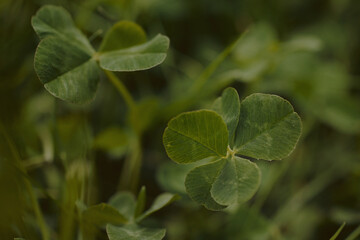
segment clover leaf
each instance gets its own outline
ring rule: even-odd
[[[186,189],[191,199],[200,204],[204,205],[207,209],[214,210],[220,210],[226,208],[226,206],[220,204],[215,201],[211,195],[211,189],[216,179],[219,175],[223,166],[224,166],[225,162],[224,160],[220,160],[214,162],[203,165],[195,168],[188,173],[186,177],[185,184]]]
[[[194,162],[209,157],[214,157],[212,162],[196,167],[188,173],[185,182],[186,191],[193,200],[211,210],[221,210],[232,204],[240,204],[250,199],[256,192],[260,184],[261,173],[257,165],[250,159],[279,160],[289,155],[293,150],[301,134],[301,120],[289,102],[278,96],[267,94],[252,94],[240,103],[236,90],[232,88],[226,88],[221,97],[214,102],[213,108],[216,112],[208,110],[202,110],[183,113],[169,121],[168,126],[164,131],[163,142],[168,156],[174,161],[181,164]],[[238,153],[241,157],[236,156]]]
[[[220,173],[214,182],[211,189],[211,194],[216,202],[225,205],[230,205],[236,203],[243,203],[249,200],[255,193],[260,185],[261,173],[257,165],[249,160],[241,158],[235,156],[226,160],[226,163],[223,167]]]
[[[169,46],[169,39],[165,36],[159,34],[149,41],[146,41],[146,35],[143,29],[135,23],[127,21],[121,21],[117,23],[107,32],[98,52],[95,51],[88,40],[75,25],[71,18],[70,14],[61,7],[48,5],[41,8],[32,19],[32,25],[40,40],[34,59],[35,71],[46,89],[54,96],[66,101],[79,104],[85,103],[90,101],[95,97],[100,77],[100,70],[121,71],[134,71],[145,70],[156,66],[162,63],[166,57],[166,53]]]
[[[168,124],[168,126],[165,130],[163,140],[168,156],[177,163],[190,163],[209,157],[225,157],[227,152],[228,138],[228,131],[224,122],[221,117],[216,112],[208,110],[202,110],[180,114],[179,116],[172,119]]]
[[[289,155],[293,150],[299,138],[301,131],[301,122],[300,118],[289,102],[278,96],[258,93],[248,96],[241,104],[240,117],[235,139],[234,150],[239,154],[259,159],[270,160],[279,160]]]
[[[237,126],[239,121],[240,111],[240,102],[239,97],[237,91],[233,88],[228,88],[223,91],[223,92],[222,96],[215,100],[214,105],[213,103],[213,108],[223,119],[227,126],[227,128],[229,132],[229,142],[231,146],[234,139]]]

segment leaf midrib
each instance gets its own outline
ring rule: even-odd
[[[156,47],[156,40],[162,38],[167,38],[159,33],[157,36],[146,42],[139,44],[133,45],[133,46],[121,49],[114,50],[108,51],[100,51],[99,54],[100,56],[115,55],[129,55],[154,54],[166,54],[167,47],[163,49],[158,49],[151,51],[147,51],[155,44]]]
[[[171,130],[179,134],[192,140],[195,142],[196,142],[203,146],[214,153],[218,155],[217,156],[221,157],[225,157],[225,155],[223,155],[212,149],[208,146],[207,146],[200,142],[194,139],[189,136],[174,129],[170,127],[167,127]]]
[[[52,79],[45,83],[43,84],[45,85],[57,80],[58,79],[62,77],[68,73],[77,69],[81,67],[89,62],[95,58],[90,57],[90,58],[86,60],[86,61],[75,67],[65,72],[53,79]]]
[[[290,113],[284,116],[284,117],[277,121],[273,123],[270,124],[272,125],[268,128],[264,130],[266,131],[260,133],[260,134],[255,135],[255,136],[247,141],[237,148],[234,150],[237,152],[244,148],[248,143],[254,140],[262,135],[267,132],[271,130],[276,127],[277,124],[281,122],[294,113],[296,112],[290,112]]]
[[[166,55],[166,53],[162,52],[142,52],[138,53],[126,52],[122,53],[118,52],[105,52],[107,53],[100,54],[100,58],[103,57],[113,57],[113,55],[120,56],[124,56],[128,57],[131,56],[135,56],[152,55],[158,55],[162,54]]]
[[[89,46],[84,45],[84,43],[80,41],[76,38],[70,38],[65,34],[59,31],[55,28],[50,25],[46,22],[42,20],[42,19],[38,17],[39,21],[40,21],[45,25],[49,27],[51,29],[58,34],[58,37],[62,38],[66,41],[73,40],[82,45],[81,49],[86,50],[92,50],[88,52],[92,54],[97,51],[93,48],[90,43]],[[78,32],[85,40],[89,40],[84,36],[83,36],[80,30],[75,27],[77,26],[73,26]],[[47,38],[46,36],[44,39]],[[85,48],[85,49],[83,48],[84,46]],[[91,48],[88,48],[89,47]]]

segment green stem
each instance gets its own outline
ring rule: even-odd
[[[359,235],[360,237],[360,225],[345,239],[346,240],[355,240]]]
[[[42,239],[45,240],[50,240],[48,229],[44,219],[40,208],[36,197],[34,193],[33,189],[29,181],[27,180],[25,180],[26,187],[30,196],[31,201],[34,211],[42,236]]]
[[[124,164],[119,184],[119,190],[129,190],[135,193],[137,192],[142,161],[142,150],[140,140],[140,138],[136,136],[133,140]]]
[[[271,191],[277,182],[284,174],[290,165],[290,161],[285,161],[287,162],[283,162],[279,169],[275,169],[274,174],[273,172],[274,175],[266,185],[264,185],[264,187],[261,192],[258,193],[258,196],[255,201],[252,207],[255,211],[259,212],[269,195],[270,195]],[[291,159],[286,159],[289,160]]]
[[[122,96],[128,106],[131,112],[132,109],[133,111],[136,106],[136,104],[132,97],[130,93],[125,86],[115,74],[109,71],[105,70],[104,71],[111,83],[115,86],[118,91]]]
[[[48,228],[45,221],[37,200],[32,187],[29,180],[25,178],[24,179],[25,185],[30,197],[32,206],[39,226],[42,235],[42,239],[45,240],[50,240],[49,235]],[[0,122],[0,130],[5,138],[7,144],[9,148],[11,153],[13,156],[16,163],[16,165],[22,173],[26,174],[25,168],[22,166],[22,162],[20,157],[12,141],[8,135],[1,121]]]
[[[297,192],[291,199],[278,210],[276,216],[274,217],[274,221],[279,224],[285,223],[301,209],[307,202],[318,194],[333,182],[340,178],[345,173],[342,171],[334,174],[335,169],[329,169],[316,177],[316,178],[299,190]]]
[[[191,92],[196,95],[202,88],[213,74],[219,66],[227,57],[234,49],[241,40],[245,36],[247,32],[245,32],[235,41],[231,44],[219,54],[215,60],[211,62],[211,63],[202,73],[195,81],[192,87]]]
[[[164,108],[161,115],[166,119],[167,119],[187,109],[195,102],[200,98],[204,97],[204,87],[210,78],[221,64],[235,48],[237,45],[243,38],[247,34],[247,30],[235,41],[226,48],[209,64],[195,81],[189,90],[189,93],[183,97],[175,100]],[[206,90],[206,94],[208,95]]]

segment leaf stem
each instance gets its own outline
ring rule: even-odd
[[[122,96],[128,106],[130,110],[134,110],[134,109],[136,106],[136,104],[129,91],[128,90],[119,78],[113,73],[109,71],[105,70],[104,71],[111,83],[115,86],[118,91]]]
[[[215,60],[211,62],[211,63],[201,74],[195,81],[192,87],[191,92],[196,93],[201,90],[201,88],[205,85],[207,81],[213,74],[219,66],[227,57],[234,49],[243,37],[244,36],[246,35],[247,31],[245,31],[242,35],[231,44],[220,53]]]
[[[249,31],[245,31],[241,36],[236,39],[233,43],[228,46],[207,66],[189,89],[189,93],[180,98],[175,100],[165,107],[162,112],[165,119],[168,119],[188,108],[197,101],[197,99],[204,97],[204,94],[208,94],[208,91],[203,91],[203,88],[214,73],[220,65],[231,53],[247,33]]]
[[[137,190],[142,162],[142,150],[140,140],[138,136],[134,136],[134,138],[132,141],[131,148],[125,160],[124,166],[122,171],[120,180],[119,185],[119,190],[129,190],[136,194]]]
[[[25,180],[26,187],[30,196],[31,201],[34,211],[42,236],[42,239],[45,240],[49,240],[49,233],[44,219],[40,208],[36,197],[34,193],[33,189],[28,179]]]
[[[344,221],[343,223],[338,229],[334,235],[329,239],[332,240],[336,240],[337,236],[338,237],[342,230],[345,226],[346,223]]]
[[[297,213],[307,202],[318,194],[333,182],[342,176],[347,172],[345,171],[339,171],[337,168],[337,174],[334,174],[334,169],[330,168],[330,169],[320,174],[314,179],[309,183],[296,192],[297,193],[290,198],[287,203],[282,206],[277,212],[274,218],[274,221],[279,224],[285,223],[289,221],[289,217]]]

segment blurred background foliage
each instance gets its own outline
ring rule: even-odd
[[[140,185],[146,185],[150,199],[164,191],[182,194],[182,199],[147,221],[148,226],[167,227],[167,239],[175,240],[190,239],[329,239],[342,223],[347,223],[339,238],[342,239],[353,231],[360,223],[360,2],[356,0],[252,0],[226,0],[222,1],[196,0],[58,0],[1,0],[0,6],[0,239],[11,239],[19,235],[29,239],[39,239],[41,226],[40,211],[44,216],[45,225],[49,226],[51,239],[72,239],[77,235],[76,200],[81,199],[88,205],[106,201],[118,190],[138,191]],[[259,162],[263,176],[260,190],[249,203],[220,212],[207,211],[187,198],[183,184],[185,175],[191,167],[177,165],[168,159],[162,145],[162,134],[168,120],[180,112],[208,106],[226,85],[235,87],[242,98],[254,92],[274,93],[284,97],[290,101],[303,119],[303,134],[295,152],[288,158],[278,162]],[[148,71],[119,75],[140,105],[137,111],[129,112],[121,97],[104,77],[94,102],[83,106],[72,105],[54,98],[44,90],[33,70],[33,58],[38,40],[30,25],[31,16],[44,4],[62,5],[71,13],[78,26],[97,48],[106,30],[119,20],[132,20],[143,26],[150,37],[160,32],[170,37],[171,47],[167,59],[161,66]],[[201,73],[219,54],[246,31],[228,58],[201,84]],[[97,239],[107,239],[101,231]]]

